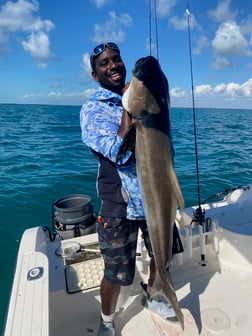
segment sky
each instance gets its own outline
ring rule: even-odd
[[[169,82],[172,107],[192,107],[192,86],[196,107],[252,109],[252,1],[246,0],[112,0],[0,0],[0,103],[74,105],[82,105],[97,87],[90,74],[89,56],[95,46],[103,42],[111,41],[117,43],[127,69],[127,81],[131,81],[132,71],[135,63],[139,58],[151,54],[157,58]]]

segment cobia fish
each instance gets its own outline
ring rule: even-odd
[[[155,281],[152,288],[151,296],[158,292],[164,295],[171,304],[183,329],[184,327],[184,318],[180,308],[168,268],[172,259],[173,231],[173,227],[178,206],[183,207],[184,203],[183,198],[173,164],[173,151],[171,133],[169,107],[169,89],[168,82],[157,60],[153,56],[148,56],[137,61],[134,67],[132,81],[123,96],[122,102],[124,107],[133,117],[133,122],[130,132],[135,133],[135,149],[137,173],[140,185],[147,223],[157,268],[157,273]],[[130,135],[126,135],[122,145],[122,151],[126,151],[125,138],[127,142]],[[118,157],[123,154],[119,150]]]

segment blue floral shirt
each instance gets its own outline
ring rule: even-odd
[[[83,104],[80,114],[80,123],[82,131],[82,139],[85,144],[96,152],[100,153],[111,161],[115,163],[119,175],[121,179],[124,198],[127,202],[127,218],[132,220],[137,219],[144,219],[144,212],[136,170],[135,159],[130,151],[116,163],[116,156],[122,141],[122,139],[117,133],[120,126],[122,113],[123,109],[121,100],[121,96],[106,89],[100,87],[92,96],[92,97]]]

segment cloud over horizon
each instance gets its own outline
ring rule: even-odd
[[[7,1],[0,9],[0,54],[8,53],[10,40],[17,35],[19,36],[20,43],[26,52],[32,56],[36,61],[39,68],[46,68],[48,60],[52,59],[52,53],[50,49],[49,33],[54,27],[53,21],[47,20],[42,20],[38,14],[39,10],[39,5],[38,1],[34,0],[32,2],[27,0],[19,0],[16,2]]]

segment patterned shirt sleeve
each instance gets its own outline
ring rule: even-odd
[[[122,107],[112,102],[107,102],[96,100],[90,100],[82,106],[80,116],[80,120],[82,132],[82,139],[84,143],[95,151],[100,153],[107,158],[113,162],[116,162],[116,156],[122,141],[122,139],[117,133],[120,126],[122,111]],[[129,151],[118,163],[119,165],[125,163],[131,155]]]

